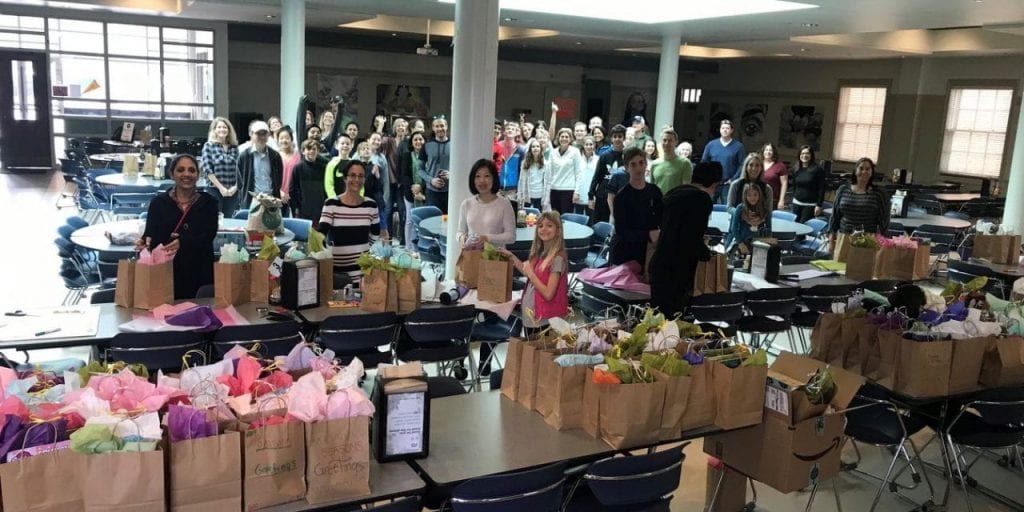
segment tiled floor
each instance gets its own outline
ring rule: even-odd
[[[56,236],[56,227],[76,211],[72,208],[56,209],[54,205],[64,183],[59,173],[22,175],[0,173],[0,218],[6,219],[6,250],[0,252],[0,305],[3,310],[59,304],[64,295],[64,287],[57,273],[59,263],[53,241]],[[972,493],[972,501],[976,512],[999,512],[1024,511],[1024,472],[1002,468],[989,459],[981,459],[972,472],[978,480],[1015,500],[1018,505],[1011,507],[997,504],[991,500]],[[706,458],[703,454],[701,442],[697,441],[688,447],[681,480],[671,507],[672,511],[689,512],[703,510],[706,480]],[[877,484],[843,473],[837,482],[844,510],[857,512],[869,510]],[[786,512],[804,510],[809,493],[781,494],[759,484],[757,511]],[[887,461],[881,448],[862,447],[862,468],[881,474]],[[819,491],[812,510],[831,511],[835,509],[831,483],[825,483]],[[877,511],[910,511],[913,506],[885,492]],[[87,353],[82,350],[32,354],[34,361],[59,356],[87,357]],[[954,512],[967,511],[960,491],[954,490],[948,510]],[[943,491],[946,481],[934,471],[931,475],[937,494]],[[934,446],[925,451],[925,459],[938,463],[938,451]],[[907,494],[917,500],[922,500],[927,493],[923,486]],[[851,461],[854,456],[848,445],[843,458]],[[918,439],[919,445],[927,440]]]

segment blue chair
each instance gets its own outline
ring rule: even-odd
[[[233,218],[235,219],[242,220],[247,220],[249,215],[249,210],[247,209],[239,209],[233,214]]]
[[[156,196],[156,192],[133,192],[129,193],[115,192],[110,195],[112,213],[116,216],[130,216],[137,217],[144,213],[147,213],[150,201]]]
[[[585,488],[578,481],[570,493],[566,511],[609,511],[667,510],[672,494],[679,486],[682,464],[685,457],[683,453],[686,444],[645,455],[611,457],[592,463],[582,477],[582,482],[587,482]]]
[[[357,356],[367,368],[374,368],[381,363],[393,363],[392,347],[399,328],[399,319],[394,312],[377,313],[354,315],[337,315],[328,317],[321,322],[318,334],[318,340],[320,345],[335,352],[337,358],[344,364],[348,364]],[[379,349],[383,346],[387,346],[386,352]]]
[[[438,364],[440,370],[444,370],[456,363],[468,358],[473,386],[478,386],[477,364],[469,347],[476,316],[476,309],[471,305],[453,307],[416,309],[405,317],[397,344],[396,356],[399,361],[419,361]]]
[[[589,217],[584,214],[571,213],[567,213],[560,216],[563,222],[574,222],[583,225],[588,225],[589,221]]]
[[[613,230],[612,224],[603,221],[595,223],[592,227],[593,229],[593,234],[591,238],[591,244],[586,259],[586,265],[590,268],[602,268],[608,264],[607,258],[610,240]]]
[[[123,333],[119,333],[111,339],[109,348],[105,350],[105,361],[123,361],[129,364],[143,364],[153,375],[157,370],[172,371],[181,371],[183,360],[190,351],[197,351],[204,352],[205,344],[202,333],[188,331],[177,332]],[[202,361],[196,361],[195,364],[202,364]]]
[[[89,222],[83,218],[77,215],[73,215],[66,219],[66,223],[76,229],[89,226]]]
[[[532,214],[539,217],[541,213],[539,209],[531,207],[524,207],[520,209],[524,211],[525,211],[527,215]]]
[[[424,234],[418,226],[423,220],[443,215],[441,210],[435,206],[422,206],[411,209],[409,213],[411,217],[414,230],[414,235],[416,239],[416,247],[422,261],[433,264],[439,265],[444,263],[443,254],[440,249],[437,239],[432,236]]]
[[[562,489],[565,480],[563,464],[559,463],[537,469],[478,478],[469,480],[456,487],[452,492],[451,504],[455,512],[554,512],[561,509]]]
[[[713,204],[713,212],[728,212],[729,210],[727,205],[723,204]]]
[[[303,340],[300,323],[293,321],[258,325],[230,326],[223,327],[215,332],[212,343],[215,354],[219,360],[236,345],[240,345],[249,350],[255,349],[261,358],[267,359],[287,355],[295,345]]]
[[[62,238],[66,240],[71,240],[71,235],[77,228],[74,227],[67,224],[63,224],[57,228],[58,235]]]
[[[312,221],[300,218],[287,217],[283,219],[283,224],[285,228],[293,232],[295,236],[294,240],[300,242],[304,242],[308,241],[308,237],[309,231],[312,226]]]
[[[956,219],[960,220],[969,221],[971,218],[969,214],[961,211],[946,211],[943,215],[944,217]]]
[[[803,224],[811,228],[811,235],[815,237],[820,236],[821,232],[828,226],[828,222],[822,219],[813,218],[808,220]]]
[[[788,211],[780,210],[773,210],[772,215],[773,219],[785,220],[786,221],[795,222],[797,218],[796,214]]]

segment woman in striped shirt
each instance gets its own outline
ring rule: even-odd
[[[829,227],[829,239],[830,253],[834,249],[837,232],[848,234],[858,230],[868,233],[886,233],[889,225],[889,201],[885,194],[873,186],[871,182],[876,164],[869,158],[865,157],[857,161],[854,182],[841,186],[837,192]]]
[[[377,204],[371,199],[365,198],[358,193],[363,187],[367,172],[366,164],[358,160],[350,160],[344,165],[343,172],[345,179],[345,190],[341,195],[326,200],[319,221],[318,230],[327,235],[333,245],[332,249],[335,273],[345,273],[353,283],[358,283],[362,273],[356,262],[359,255],[369,250],[371,244],[380,237],[381,230]]]

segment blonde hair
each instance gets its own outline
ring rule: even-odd
[[[563,233],[564,229],[560,214],[556,211],[552,210],[541,214],[537,221],[534,240],[531,247],[529,255],[530,260],[537,258],[541,259],[540,268],[548,268],[556,256],[560,255],[564,252],[565,246]],[[555,237],[548,244],[540,239],[539,231],[540,223],[546,219],[555,225],[557,232]]]
[[[763,181],[763,176],[764,170],[762,157],[756,153],[751,152],[746,157],[743,162],[741,178],[743,180],[751,180],[748,176],[747,169],[751,162],[756,162],[757,176],[754,181]]]
[[[217,142],[216,134],[215,133],[218,123],[224,123],[228,128],[228,135],[225,141],[230,145],[237,145],[237,135],[235,129],[228,119],[221,117],[215,117],[211,123],[208,132],[208,140]]]

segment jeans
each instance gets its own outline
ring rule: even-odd
[[[413,223],[412,215],[409,213],[413,207],[413,203],[404,199],[405,212],[404,217],[404,235],[405,239],[403,240],[408,251],[412,252],[416,251],[416,247],[414,243],[415,233],[415,227]]]
[[[219,204],[220,210],[224,215],[225,218],[234,218],[235,212],[239,209],[238,205],[239,205],[238,199],[239,191],[234,196],[228,197],[224,197],[216,187],[210,187],[209,191],[217,200]]]
[[[552,210],[559,212],[561,214],[573,212],[573,197],[574,191],[570,190],[551,190],[550,195],[551,206]]]
[[[712,202],[716,204],[726,204],[728,197],[728,192],[730,184],[726,182],[721,182],[716,188],[712,196]]]
[[[805,206],[794,203],[791,206],[791,212],[797,216],[796,222],[803,223],[810,219],[814,218],[814,214],[815,206]]]

